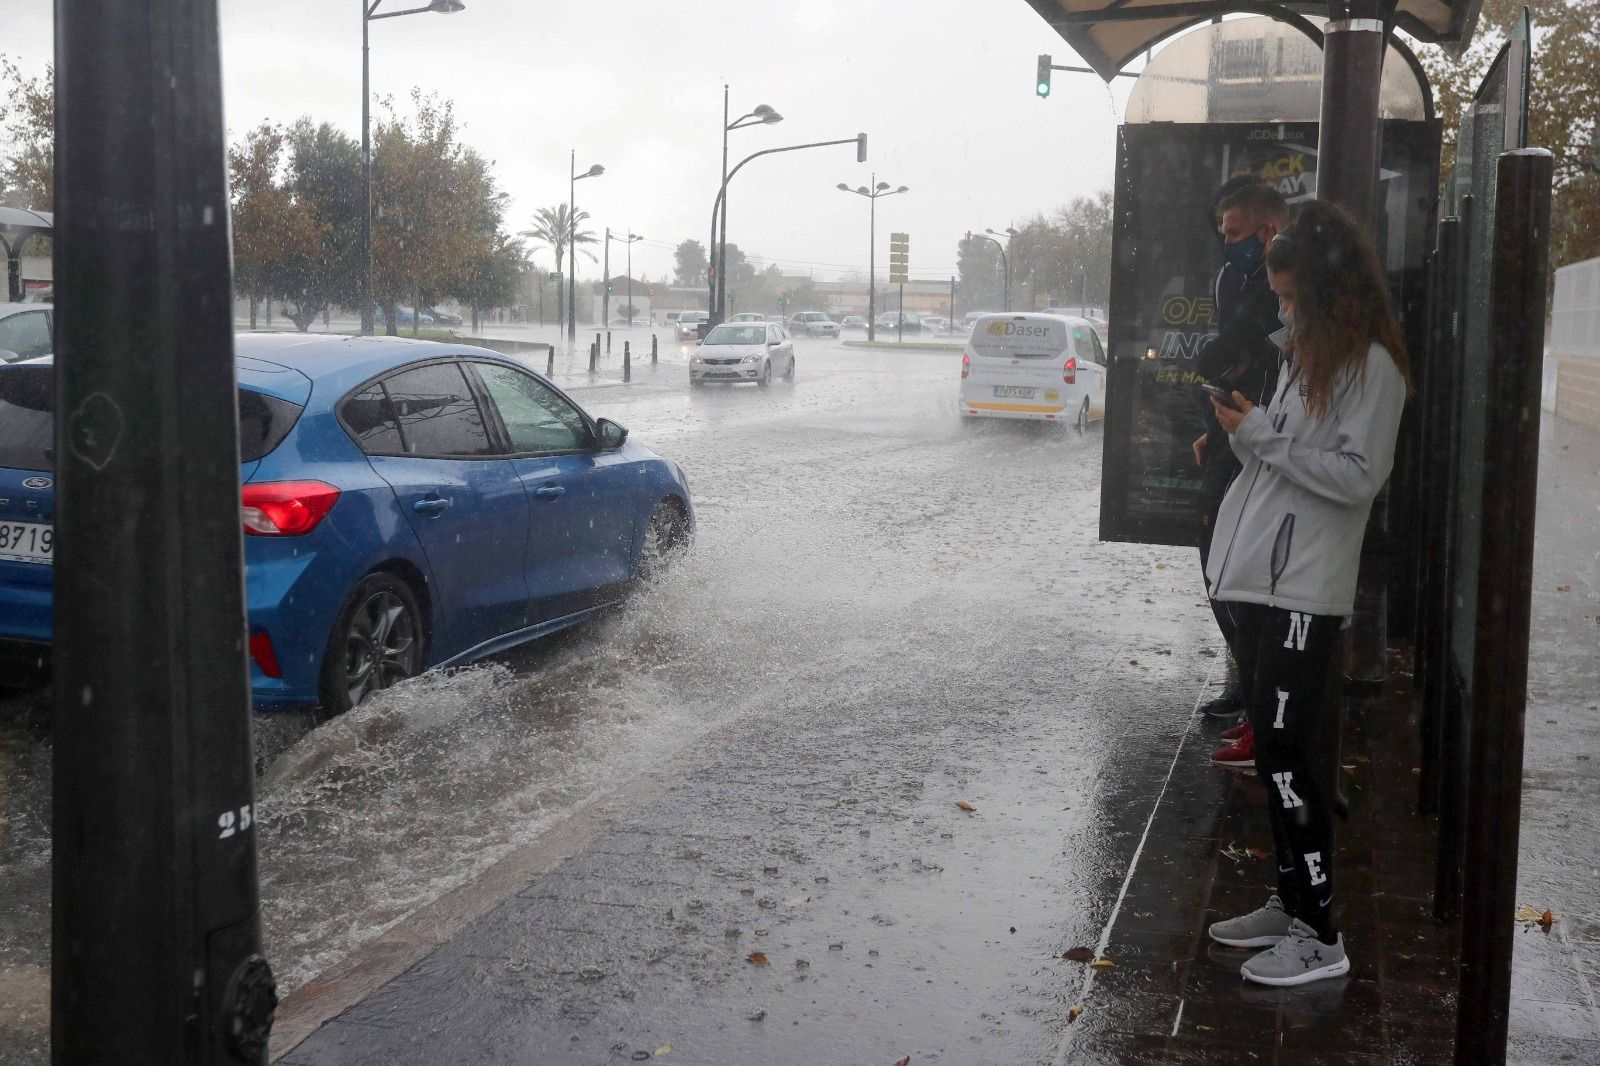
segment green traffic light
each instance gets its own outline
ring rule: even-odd
[[[1049,95],[1051,87],[1048,82],[1041,82],[1037,85],[1036,90],[1037,94],[1042,97],[1046,97]]]

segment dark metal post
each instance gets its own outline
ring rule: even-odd
[[[955,315],[956,303],[955,299],[956,291],[956,279],[952,275],[950,279],[949,318],[951,335],[955,335]]]
[[[546,374],[547,378],[553,378],[554,364],[554,357],[555,347],[552,343],[548,348],[547,355],[547,367]]]
[[[611,242],[610,228],[606,227],[604,231],[603,275],[604,289],[602,295],[602,313],[600,325],[607,330],[607,351],[609,355],[610,347],[609,326],[610,322],[609,311],[609,301],[611,281],[609,266],[609,246]]]
[[[651,364],[655,366],[658,362],[658,337],[652,333],[651,342]]]
[[[373,293],[372,219],[372,177],[370,135],[370,74],[369,39],[370,25],[369,0],[359,0],[362,10],[362,152],[364,199],[364,208],[362,216],[362,287],[361,334],[365,336],[373,334],[375,323]]]
[[[900,283],[898,293],[897,328],[897,343],[903,342],[904,308],[904,283]]]
[[[608,356],[611,352],[612,346],[612,332],[608,327],[605,331],[605,352]]]
[[[712,293],[709,314],[710,325],[720,324],[725,315],[725,286],[724,275],[726,264],[726,193],[728,181],[728,136],[730,123],[729,86],[724,84],[724,113],[722,125],[722,181],[720,189],[721,207],[720,240],[716,228],[715,214],[709,261],[715,265],[715,276],[712,280]]]
[[[569,160],[569,209],[567,243],[570,265],[567,281],[567,327],[569,347],[569,354],[575,345],[575,297],[577,262],[576,233],[575,183],[576,179],[575,164],[575,149],[571,149]]]
[[[1501,155],[1498,162],[1490,327],[1492,351],[1486,394],[1493,398],[1486,427],[1483,478],[1496,494],[1496,505],[1483,507],[1473,675],[1469,805],[1474,824],[1466,839],[1465,880],[1472,888],[1463,901],[1456,1049],[1457,1064],[1503,1064],[1505,1059],[1515,921],[1519,833],[1541,407],[1543,332],[1528,325],[1545,321],[1553,155],[1542,149],[1520,149]]]
[[[599,347],[598,340],[589,346],[589,373],[595,373],[598,371]]]
[[[631,382],[631,342],[625,339],[623,354],[623,378],[624,382]]]
[[[225,153],[216,0],[60,0],[56,6],[56,335],[54,772],[53,776],[52,1059],[59,1066],[127,1062],[264,1064],[274,998],[272,975],[260,953],[253,763],[247,667]]]
[[[868,324],[868,343],[875,342],[875,290],[875,211],[877,195],[877,186],[875,172],[872,172],[869,188],[869,264],[868,287],[869,291]]]
[[[1380,19],[1358,17],[1328,22],[1324,29],[1324,63],[1318,139],[1317,197],[1339,203],[1370,227],[1374,217],[1380,141],[1379,98],[1383,59],[1387,35]]]

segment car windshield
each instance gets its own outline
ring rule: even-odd
[[[765,343],[768,331],[764,325],[739,325],[725,324],[715,327],[706,337],[704,343],[708,345],[755,345]]]

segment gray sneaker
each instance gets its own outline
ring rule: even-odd
[[[1293,919],[1285,911],[1280,897],[1273,894],[1264,906],[1246,915],[1212,924],[1208,930],[1210,937],[1218,943],[1232,947],[1268,947],[1278,944],[1289,933]]]
[[[1248,981],[1274,986],[1295,986],[1343,975],[1349,971],[1350,964],[1342,936],[1332,945],[1322,943],[1308,925],[1296,919],[1291,922],[1288,934],[1270,949],[1253,957],[1242,965],[1241,972]]]

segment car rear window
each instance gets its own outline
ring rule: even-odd
[[[54,442],[54,374],[52,366],[13,366],[0,373],[0,467],[46,471],[53,470]],[[241,388],[238,392],[241,461],[251,462],[271,452],[292,429],[303,408],[286,400]]]
[[[1013,318],[995,318],[980,321],[974,329],[969,343],[976,354],[989,357],[1012,358],[1044,358],[1057,356],[1069,347],[1066,326],[1058,320]]]

